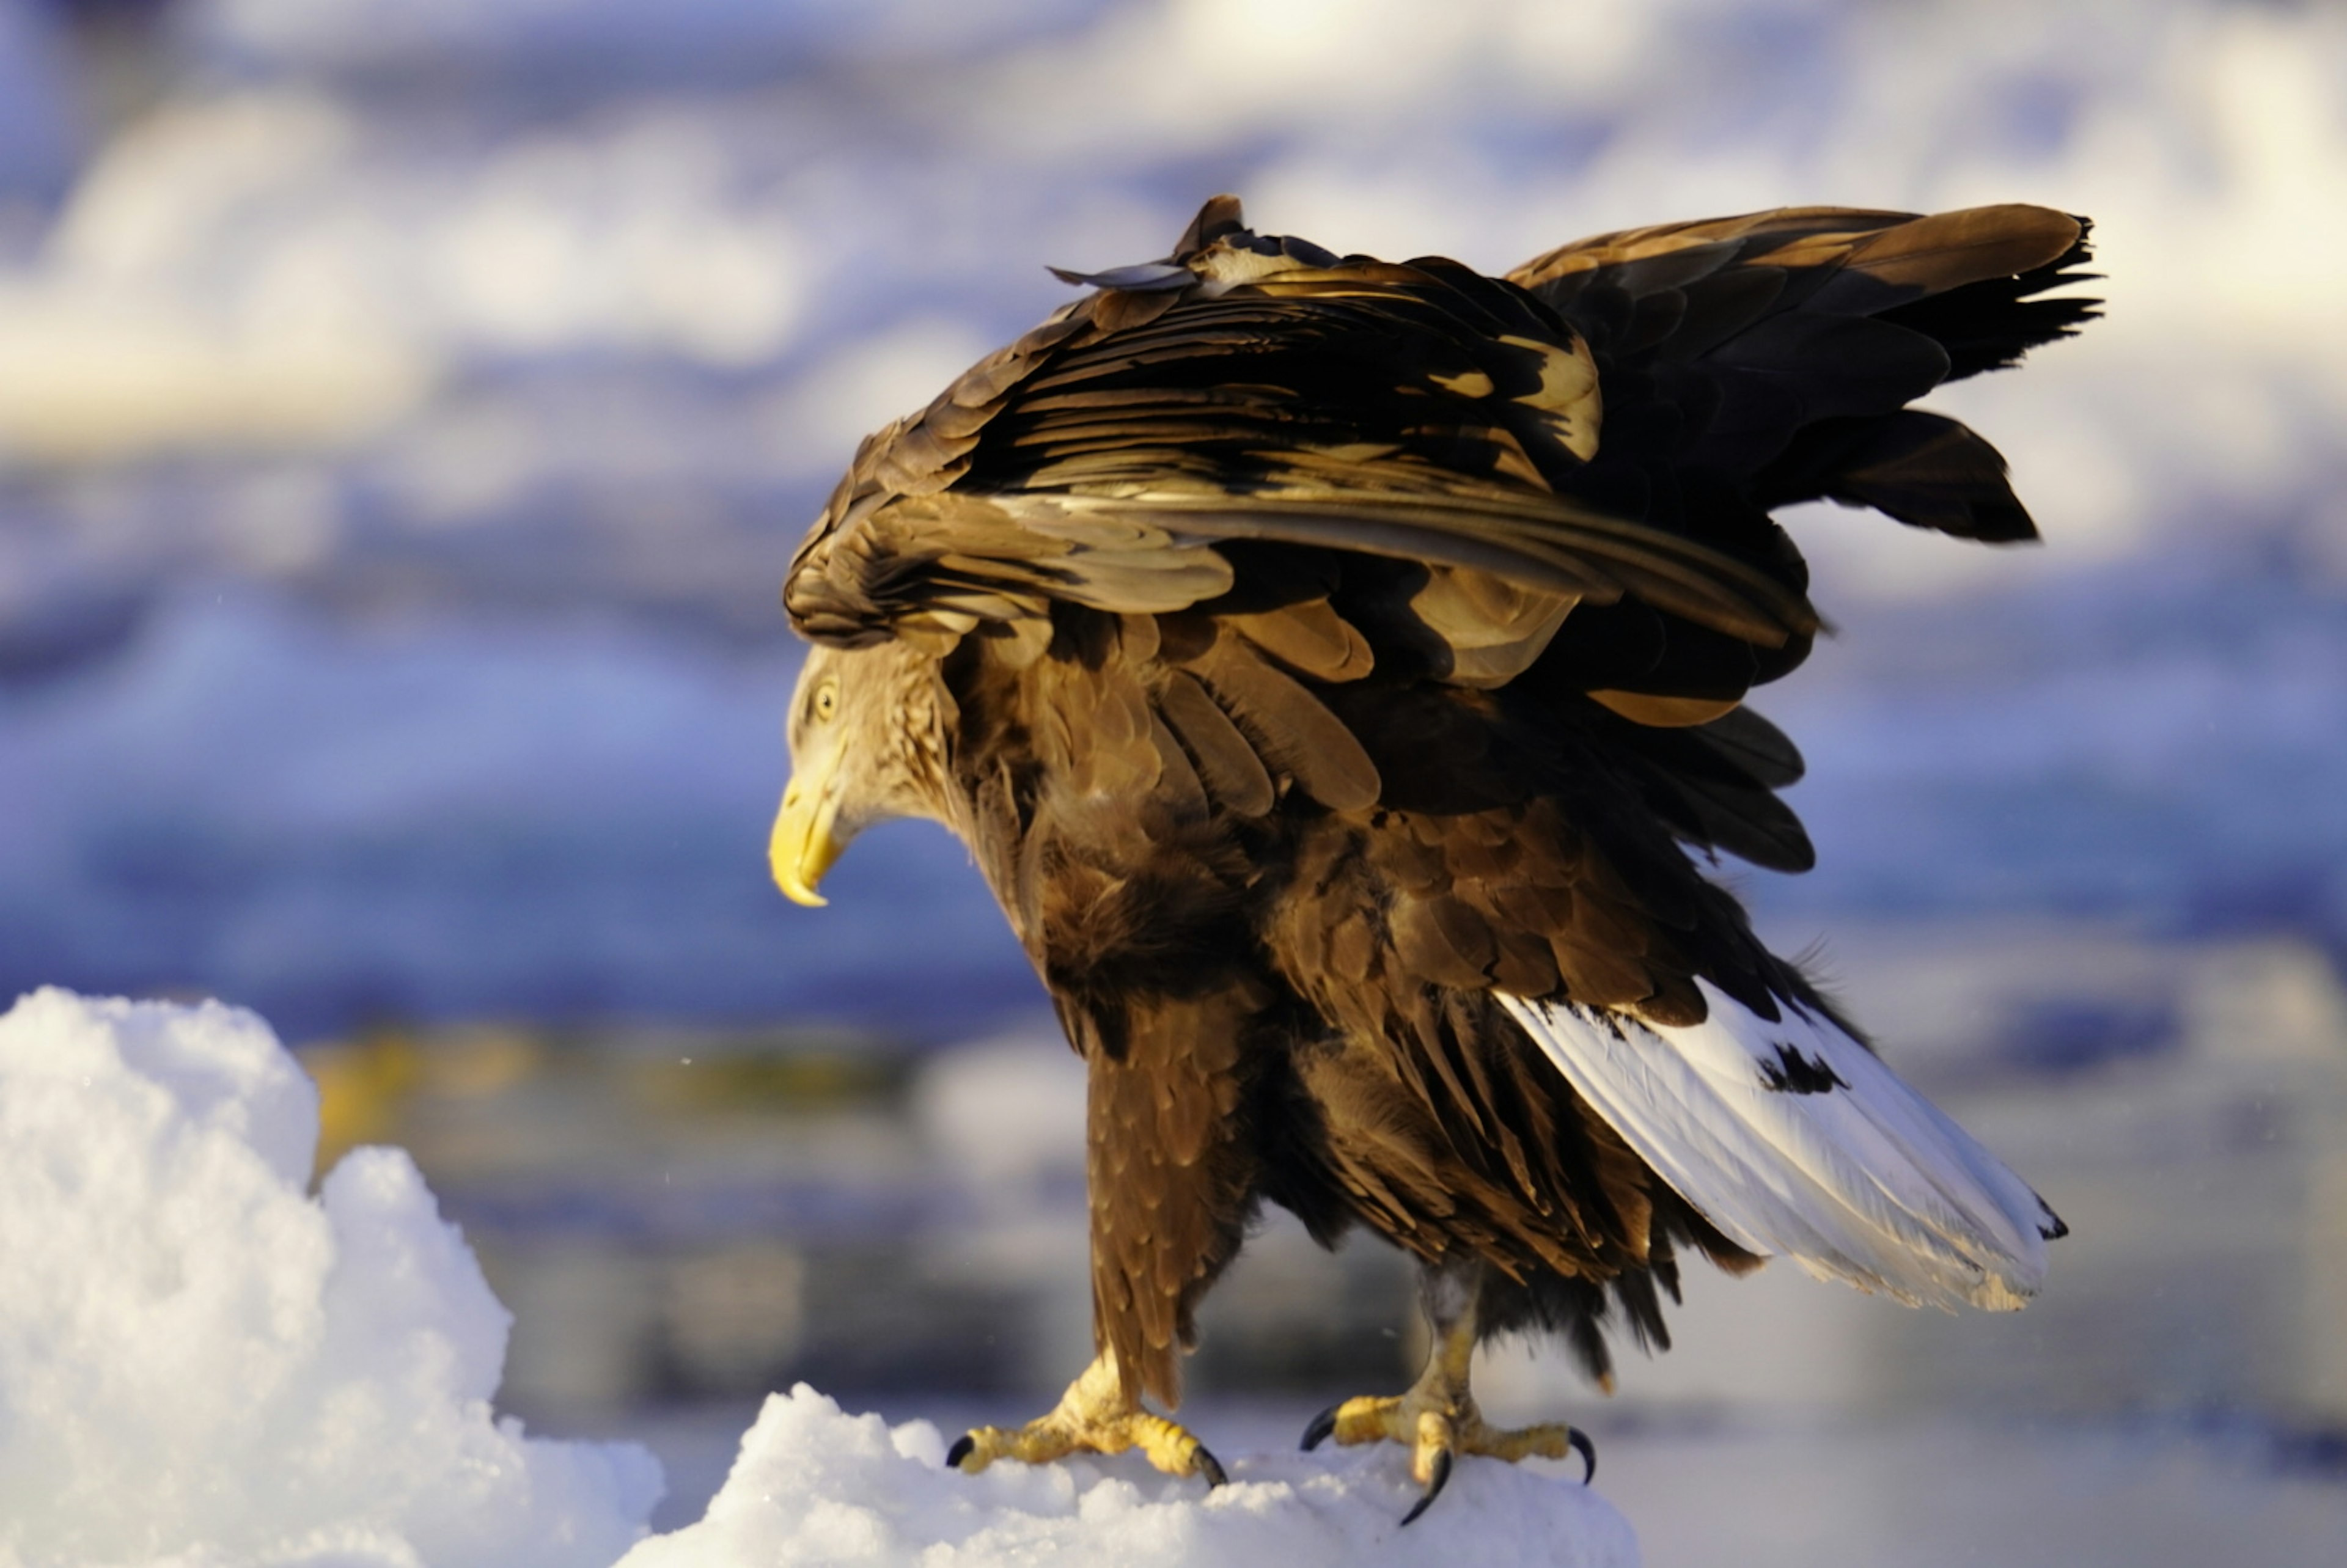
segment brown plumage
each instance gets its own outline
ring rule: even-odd
[[[1799,753],[1741,700],[1800,662],[1819,628],[1800,555],[1768,509],[1822,496],[1987,541],[2034,537],[1993,449],[1958,423],[1905,406],[1942,382],[2008,364],[2091,315],[2091,302],[2045,292],[2081,275],[2086,224],[2034,207],[1932,215],[1801,208],[1594,238],[1492,279],[1440,257],[1392,264],[1246,231],[1235,200],[1216,198],[1165,261],[1073,280],[1092,289],[865,445],[792,564],[784,601],[815,643],[792,723],[798,770],[775,841],[777,876],[802,897],[855,830],[885,815],[934,816],[968,842],[1091,1067],[1090,1170],[1096,1331],[1125,1392],[1175,1399],[1195,1306],[1266,1200],[1291,1208],[1323,1241],[1361,1223],[1436,1267],[1483,1266],[1481,1332],[1534,1323],[1565,1334],[1601,1375],[1609,1320],[1656,1342],[1685,1247],[1739,1272],[1757,1260],[1657,1173],[1532,1043],[1505,999],[1542,999],[1655,1027],[1701,1022],[1709,988],[1760,1018],[1831,1013],[1696,864],[1720,852],[1792,872],[1812,860],[1801,825],[1773,792],[1800,776]]]

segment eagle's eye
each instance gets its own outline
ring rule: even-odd
[[[812,716],[820,721],[826,721],[832,718],[837,711],[839,700],[836,682],[825,682],[815,692],[812,702]]]

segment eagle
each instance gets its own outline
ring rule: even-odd
[[[2037,1291],[2060,1220],[2026,1184],[1885,1066],[1858,1027],[1795,965],[1769,952],[1716,871],[1723,856],[1783,873],[1809,868],[1812,845],[1778,793],[1803,774],[1799,753],[1744,699],[1801,663],[1820,630],[1801,554],[1771,511],[1820,497],[1989,544],[2037,537],[1988,441],[1913,400],[2077,331],[2098,303],[2058,290],[2090,274],[2087,220],[2025,204],[1937,213],[1798,207],[1598,235],[1491,277],[1441,256],[1395,263],[1248,230],[1236,198],[1215,196],[1163,260],[1059,277],[1086,292],[863,445],[790,564],[783,600],[809,650],[788,712],[793,768],[769,844],[781,891],[804,905],[851,839],[882,819],[928,818],[959,835],[1030,958],[1088,1073],[1087,1174],[1095,1358],[1040,1419],[967,1432],[948,1457],[961,1469],[1138,1448],[1161,1470],[1220,1483],[1223,1467],[1172,1418],[1197,1307],[1267,1203],[1289,1210],[1323,1245],[1364,1226],[1414,1258],[1433,1350],[1412,1388],[1333,1404],[1304,1440],[1404,1444],[1426,1508],[1461,1454],[1595,1458],[1569,1423],[1497,1430],[1471,1398],[1471,1351],[1499,1333],[1554,1335],[1610,1387],[1609,1334],[1657,1348],[1690,1252],[1737,1276],[1773,1256],[1906,1303],[2015,1309]]]

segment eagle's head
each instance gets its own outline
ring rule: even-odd
[[[770,866],[778,886],[792,901],[813,907],[824,905],[815,886],[857,834],[878,822],[912,815],[950,824],[945,729],[950,706],[936,657],[893,639],[854,650],[816,643],[805,662],[791,702],[788,733],[794,767],[770,838]]]

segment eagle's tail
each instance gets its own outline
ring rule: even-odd
[[[1990,1153],[1830,1020],[1785,1003],[1779,1021],[1767,1020],[1705,982],[1709,1018],[1695,1027],[1663,1027],[1608,1009],[1505,997],[1506,1007],[1583,1098],[1662,1178],[1731,1239],[1757,1254],[1788,1255],[1819,1277],[1836,1277],[1909,1303],[2016,1309],[2036,1292],[2044,1277],[2046,1242],[2067,1229],[2041,1198]]]

